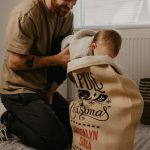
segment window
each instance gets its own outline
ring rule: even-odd
[[[75,18],[75,28],[92,27],[109,26],[124,27],[128,27],[135,26],[133,27],[144,26],[150,26],[150,0],[78,0],[74,10]]]

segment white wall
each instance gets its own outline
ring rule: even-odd
[[[4,40],[5,28],[7,24],[8,19],[10,11],[14,8],[12,7],[16,7],[14,6],[22,0],[0,0],[0,66],[2,63],[2,59],[1,59],[4,53],[4,46],[3,44]]]

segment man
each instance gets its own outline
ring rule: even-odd
[[[53,90],[57,88],[58,84],[62,82],[61,75],[62,71],[62,66],[65,66],[69,60],[68,48],[66,48],[60,52],[60,49],[55,49],[55,43],[60,43],[62,38],[72,33],[73,29],[73,15],[71,11],[77,0],[25,0],[14,9],[10,16],[6,31],[6,39],[5,43],[6,53],[4,61],[3,68],[1,75],[1,79],[0,92],[2,101],[7,110],[1,117],[1,122],[6,125],[8,131],[18,136],[24,144],[28,145],[39,150],[63,150],[72,142],[71,129],[69,123],[68,109],[69,105],[60,94],[56,93],[53,94],[53,101],[50,106],[47,102],[47,97],[44,95],[48,84],[48,79],[52,79],[54,86]],[[54,70],[55,66],[57,71],[52,71],[52,78],[48,72],[51,70],[51,66]],[[55,78],[54,72],[57,74]]]

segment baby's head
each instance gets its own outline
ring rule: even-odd
[[[121,46],[122,40],[121,36],[120,35],[117,31],[109,29],[103,29],[99,31],[94,35],[94,36],[93,40],[91,44],[91,49],[93,54],[96,55],[108,55],[113,58],[117,56],[119,52]]]

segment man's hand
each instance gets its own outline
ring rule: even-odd
[[[67,64],[70,60],[69,48],[68,47],[64,49],[58,54],[57,53],[58,57],[57,60],[58,58],[58,64],[64,66],[68,65]]]

